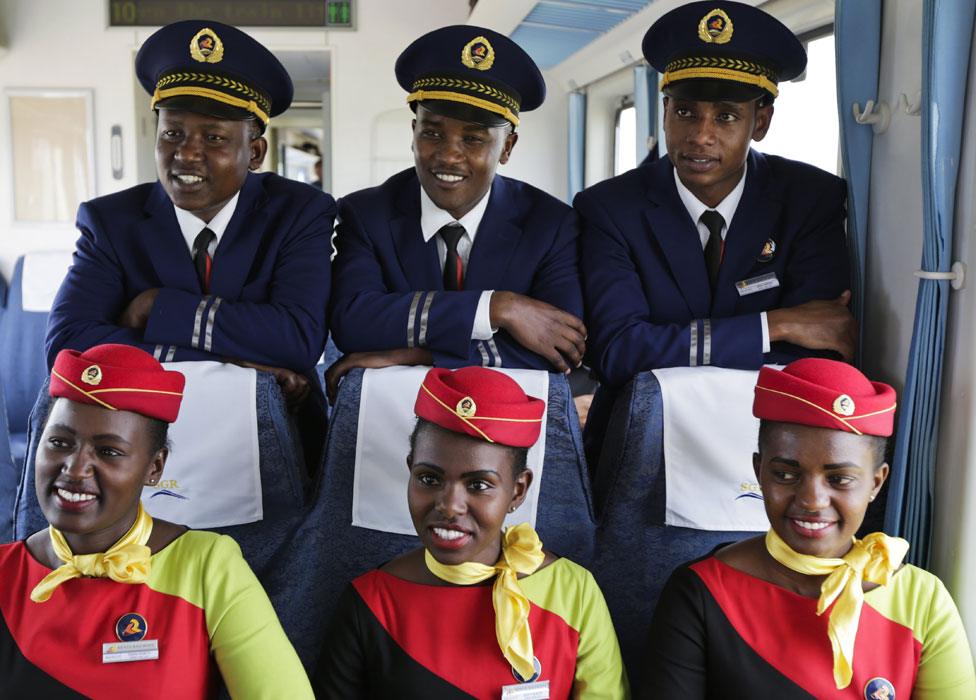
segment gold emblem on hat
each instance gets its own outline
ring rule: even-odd
[[[478,36],[466,44],[463,49],[461,55],[461,63],[467,67],[478,70],[489,70],[493,64],[495,56],[493,48],[486,38],[482,36]]]
[[[222,60],[224,52],[224,47],[222,42],[216,33],[211,28],[203,28],[191,39],[189,47],[191,57],[197,61],[203,63],[217,63]]]
[[[98,365],[91,365],[82,372],[81,377],[81,381],[92,386],[97,386],[102,380],[102,371]]]
[[[706,14],[701,20],[698,26],[698,35],[701,40],[707,43],[723,44],[729,42],[732,37],[733,31],[733,25],[731,20],[728,15],[723,10],[716,8]]]
[[[471,418],[475,416],[477,407],[474,401],[471,397],[464,397],[456,404],[456,412],[459,417],[466,418]]]
[[[846,394],[842,394],[835,399],[833,403],[833,410],[836,414],[847,417],[852,416],[855,412],[855,404],[852,398]]]

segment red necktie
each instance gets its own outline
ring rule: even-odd
[[[438,232],[446,243],[447,251],[443,273],[443,284],[445,290],[458,291],[463,289],[463,265],[457,249],[458,242],[465,233],[465,229],[460,224],[452,223],[441,228]]]
[[[197,236],[194,241],[192,253],[194,264],[201,287],[204,293],[209,293],[212,268],[212,259],[209,252],[209,247],[211,242],[216,239],[215,233],[208,228],[204,228]]]

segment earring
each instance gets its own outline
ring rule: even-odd
[[[872,502],[875,500],[875,496],[873,495],[869,497],[869,501]]]

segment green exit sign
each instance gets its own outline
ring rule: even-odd
[[[320,27],[332,29],[354,28],[355,11],[354,0],[201,0],[185,1],[163,0],[109,0],[109,26],[161,26],[185,19],[207,19],[241,27]]]

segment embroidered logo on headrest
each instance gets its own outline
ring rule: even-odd
[[[222,60],[224,52],[224,46],[216,33],[211,28],[204,28],[199,31],[191,40],[189,48],[191,57],[198,62],[207,63],[217,63]]]
[[[836,414],[847,417],[853,415],[855,411],[855,404],[852,398],[845,394],[842,394],[835,399],[833,403],[833,410]]]
[[[477,408],[476,404],[471,397],[464,397],[456,404],[456,411],[457,415],[463,418],[471,418],[475,416]]]
[[[723,44],[729,42],[732,37],[733,31],[733,25],[731,19],[723,10],[716,8],[705,15],[701,20],[698,26],[698,35],[701,40],[707,43]]]
[[[490,69],[493,63],[495,56],[494,50],[486,38],[482,36],[478,36],[465,45],[461,54],[461,63],[467,67],[478,70],[486,70]]]
[[[103,380],[102,371],[98,365],[91,365],[82,372],[81,381],[92,386],[97,386]]]

